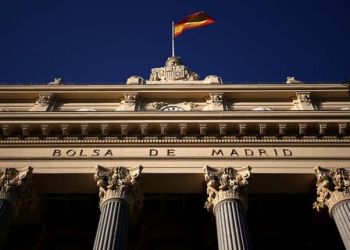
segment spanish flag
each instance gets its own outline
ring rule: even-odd
[[[214,19],[207,14],[203,12],[199,12],[195,13],[186,17],[174,25],[174,37],[176,37],[180,35],[184,30],[190,29],[197,28],[214,23]]]

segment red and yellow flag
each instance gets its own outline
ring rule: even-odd
[[[180,35],[184,30],[190,29],[197,28],[214,23],[214,19],[207,14],[203,12],[199,12],[195,13],[186,17],[174,25],[174,37],[176,37]]]

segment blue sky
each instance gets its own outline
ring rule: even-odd
[[[224,82],[236,83],[247,82],[285,82],[287,76],[294,76],[299,80],[306,82],[341,82],[350,78],[350,0],[247,0],[243,1],[229,0],[178,0],[174,1],[116,0],[30,0],[5,0],[0,2],[0,83],[39,83],[50,82],[56,77],[62,77],[65,82],[86,83],[108,83],[123,84],[129,76],[138,75],[148,80],[151,68],[164,66],[167,57],[171,56],[171,23],[199,11],[205,11],[215,19],[214,24],[200,28],[185,31],[175,39],[176,55],[181,57],[187,67],[199,74],[202,80],[207,75],[215,74],[221,76]]]

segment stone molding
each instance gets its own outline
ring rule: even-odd
[[[101,166],[96,166],[96,172],[94,178],[99,188],[100,209],[106,201],[110,199],[122,199],[126,201],[129,205],[131,210],[131,215],[133,210],[137,210],[143,208],[143,197],[141,184],[140,179],[141,174],[143,167],[140,165],[135,167],[129,168],[121,167],[117,167],[113,169],[105,168]]]
[[[246,210],[248,206],[247,200],[248,190],[247,191],[248,184],[248,180],[250,177],[250,173],[251,167],[247,166],[240,168],[234,169],[236,168],[229,167],[222,169],[217,169],[207,166],[206,165],[203,169],[205,173],[205,179],[207,187],[207,193],[208,197],[205,203],[205,208],[209,211],[213,211],[215,214],[215,209],[218,203],[224,200],[229,199],[237,199],[241,201]]]
[[[2,172],[0,169],[0,199],[6,200],[12,204],[17,210],[22,207],[26,209],[32,209],[35,205],[37,198],[34,188],[35,188],[35,184],[32,178],[32,174],[33,168],[29,167],[20,169],[12,168],[5,168]]]
[[[313,208],[314,208],[318,211],[327,207],[330,215],[332,216],[332,208],[338,203],[346,200],[350,200],[350,188],[349,190],[350,182],[350,176],[349,171],[344,168],[328,169],[317,166],[314,169],[317,180],[316,185],[317,189],[316,190],[317,196],[316,200],[313,204]]]

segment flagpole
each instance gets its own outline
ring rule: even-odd
[[[174,34],[174,22],[172,22],[172,57],[175,57],[175,49]]]

